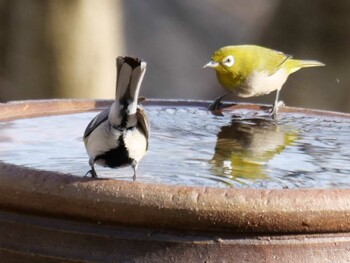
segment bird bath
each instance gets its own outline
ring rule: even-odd
[[[49,100],[15,102],[0,104],[0,218],[2,233],[0,237],[0,254],[19,261],[50,262],[87,260],[109,262],[129,261],[138,262],[163,262],[165,257],[172,261],[204,262],[229,261],[237,257],[244,261],[255,262],[263,258],[270,262],[295,262],[350,261],[350,189],[349,144],[350,114],[282,107],[279,120],[273,121],[260,114],[265,106],[238,104],[224,111],[223,116],[210,115],[205,109],[207,102],[191,101],[149,100],[143,104],[151,119],[151,135],[150,150],[140,164],[137,181],[132,183],[132,169],[111,170],[97,167],[98,179],[82,177],[89,168],[81,136],[89,120],[101,109],[110,105],[112,101],[68,100]]]

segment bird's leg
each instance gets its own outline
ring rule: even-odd
[[[277,90],[276,93],[276,95],[274,103],[271,111],[270,112],[271,117],[274,119],[277,117],[278,107],[279,109],[280,104],[278,100],[279,100],[279,96],[280,90]]]
[[[221,107],[222,102],[221,104],[221,102],[223,98],[229,94],[230,93],[227,93],[223,95],[219,97],[218,97],[208,106],[208,110],[210,111],[214,111],[220,109]]]
[[[89,162],[89,164],[91,168],[84,176],[85,177],[89,174],[91,174],[91,178],[97,178],[97,174],[94,168],[94,160],[90,159]]]
[[[133,169],[134,173],[133,177],[133,181],[137,180],[136,179],[136,173],[138,165],[138,164],[134,159],[131,165]]]

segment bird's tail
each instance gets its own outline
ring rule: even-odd
[[[137,110],[138,98],[141,85],[146,69],[147,63],[139,59],[130,57],[118,57],[116,62],[117,66],[117,72],[116,95],[115,100],[119,102],[120,106],[124,106],[125,109],[128,115],[135,114]]]
[[[292,63],[291,72],[289,73],[292,73],[302,68],[307,67],[312,67],[325,66],[325,64],[321,62],[314,60],[298,60],[290,59],[290,62],[288,63]]]

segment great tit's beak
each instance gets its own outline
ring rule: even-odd
[[[204,68],[208,67],[213,68],[217,67],[219,64],[220,63],[213,61],[215,60],[212,60],[205,65],[202,67]]]

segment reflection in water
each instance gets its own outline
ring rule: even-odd
[[[350,118],[345,118],[283,113],[277,122],[257,116],[254,111],[242,111],[234,119],[230,113],[225,113],[224,117],[214,116],[204,109],[176,107],[168,108],[153,106],[145,107],[151,119],[151,133],[150,150],[140,164],[140,182],[198,186],[213,187],[246,187],[270,189],[281,188],[349,188],[350,160]],[[86,112],[66,115],[59,115],[0,122],[0,161],[43,170],[54,171],[80,176],[84,175],[88,166],[86,152],[82,143],[82,130],[97,112]],[[131,180],[128,168],[114,169],[100,168],[101,177],[122,180]]]
[[[297,138],[297,132],[283,131],[276,122],[270,119],[238,119],[232,118],[230,126],[222,126],[217,136],[217,140],[214,155],[211,161],[213,173],[219,176],[225,176],[237,181],[244,182],[245,179],[251,180],[268,178],[268,173],[265,166],[269,160],[280,154],[285,148],[293,143]]]
[[[9,122],[0,122],[0,144],[3,143],[5,143],[13,141],[12,138],[5,133],[5,130],[13,127],[13,124]]]

